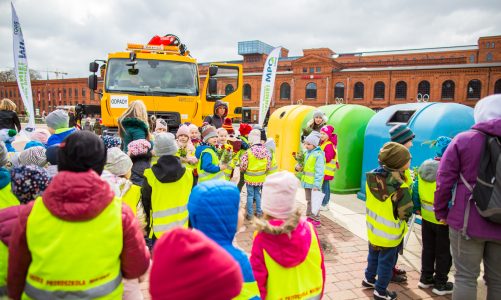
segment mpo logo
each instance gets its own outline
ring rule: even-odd
[[[15,21],[17,22],[14,22],[13,29],[15,35],[18,35],[21,30],[19,22]]]

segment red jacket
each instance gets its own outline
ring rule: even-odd
[[[43,200],[46,207],[54,216],[67,221],[83,221],[92,219],[98,215],[110,204],[114,197],[112,190],[106,182],[100,178],[98,174],[91,170],[84,173],[76,173],[65,171],[58,173],[53,179],[43,195]],[[28,269],[31,262],[31,255],[27,243],[26,234],[27,220],[33,206],[34,201],[22,207],[10,240],[7,284],[9,297],[13,299],[20,299],[24,288]],[[146,247],[142,232],[134,215],[127,205],[123,203],[122,208],[123,242],[123,249],[120,257],[121,263],[121,271],[124,278],[128,279],[137,278],[146,273],[149,266],[150,254]]]

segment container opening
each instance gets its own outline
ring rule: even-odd
[[[387,125],[406,124],[408,124],[411,118],[416,111],[417,110],[398,110],[391,116],[387,122]]]
[[[285,111],[281,113],[279,117],[280,119],[284,117],[286,113]]]

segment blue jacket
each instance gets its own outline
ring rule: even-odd
[[[325,162],[325,158],[324,153],[321,149],[321,148],[317,146],[317,147],[310,151],[306,151],[304,160],[305,164],[311,154],[313,156],[316,158],[315,167],[315,174],[314,176],[315,180],[313,185],[305,183],[306,182],[301,181],[301,184],[303,188],[309,188],[311,189],[316,188],[320,190],[321,190],[324,177]]]
[[[11,176],[9,170],[3,167],[0,167],[0,189],[2,189],[8,185],[11,181]]]
[[[201,183],[194,188],[191,193],[188,204],[188,209],[191,226],[203,232],[206,236],[210,238],[231,254],[241,267],[245,283],[255,282],[254,276],[252,270],[248,257],[243,251],[233,246],[232,242],[237,231],[237,225],[240,201],[240,194],[237,186],[232,182],[215,180]],[[252,299],[259,299],[257,296]]]
[[[212,157],[209,153],[205,153],[201,156],[202,151],[208,148],[210,148],[217,154],[214,148],[210,146],[201,144],[203,145],[200,145],[196,148],[195,155],[198,160],[201,160],[201,167],[205,172],[212,173],[216,173],[220,172],[220,167],[212,162]]]
[[[60,129],[56,130],[56,133],[51,135],[47,141],[46,147],[47,146],[48,147],[59,144],[68,136],[76,131],[76,128],[72,127],[73,128],[68,128]]]

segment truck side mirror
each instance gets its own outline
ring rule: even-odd
[[[209,78],[208,86],[208,90],[210,95],[213,95],[217,94],[217,79],[215,78]]]
[[[215,76],[218,72],[218,67],[216,66],[210,66],[209,69],[209,76]]]
[[[97,75],[93,74],[89,76],[88,81],[88,85],[89,89],[94,90],[94,92],[97,88],[97,85],[98,79]]]
[[[94,73],[98,71],[99,67],[99,64],[96,62],[92,62],[89,64],[89,68],[90,72]]]

